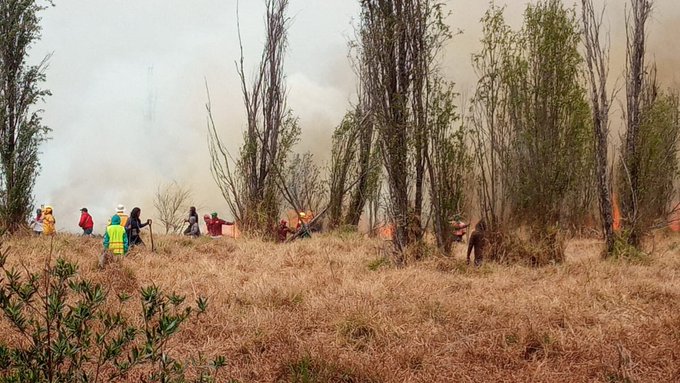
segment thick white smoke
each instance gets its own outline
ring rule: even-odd
[[[42,172],[36,183],[36,204],[53,204],[60,230],[76,232],[80,208],[86,206],[94,216],[99,233],[118,203],[124,203],[128,211],[136,205],[142,208],[144,218],[154,215],[152,200],[158,184],[175,180],[191,188],[201,214],[215,210],[228,217],[227,208],[210,175],[206,135],[205,78],[209,83],[216,122],[230,147],[235,153],[242,137],[244,117],[239,84],[234,64],[239,55],[236,22],[236,0],[153,0],[126,2],[91,0],[86,2],[64,1],[43,13],[43,39],[32,51],[32,59],[36,61],[53,51],[46,86],[54,92],[45,105],[45,124],[54,129],[50,141],[43,146]],[[298,151],[311,150],[322,163],[329,157],[331,133],[354,97],[355,81],[347,56],[347,42],[354,34],[352,23],[359,17],[359,0],[291,0],[291,24],[287,64],[289,104],[300,119],[303,135]],[[446,46],[442,67],[463,93],[471,90],[475,82],[469,56],[477,49],[481,30],[480,20],[489,2],[474,0],[449,0],[452,27],[464,31]],[[674,67],[680,52],[673,47],[678,34],[673,30],[680,17],[680,5],[674,0],[657,0],[650,31],[650,55],[659,63],[660,77],[668,83],[676,80]],[[263,1],[241,0],[241,24],[248,67],[255,68],[263,42]],[[612,74],[617,76],[623,73],[625,34],[623,24],[624,1],[610,1],[606,21],[611,27],[612,55]],[[507,18],[512,27],[519,27],[526,0],[507,0]]]

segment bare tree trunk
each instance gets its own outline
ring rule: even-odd
[[[252,83],[248,84],[245,73],[243,48],[239,25],[239,42],[241,46],[241,56],[236,66],[241,82],[241,87],[248,125],[238,160],[233,159],[222,144],[212,119],[208,104],[210,143],[213,176],[220,187],[235,217],[241,225],[242,230],[256,232],[262,234],[272,233],[279,216],[282,198],[288,198],[279,184],[281,173],[292,146],[299,135],[299,128],[286,105],[284,58],[287,47],[287,31],[289,19],[286,14],[289,0],[266,0],[266,35],[265,44],[258,70]]]
[[[596,171],[600,217],[606,243],[607,255],[611,254],[614,244],[613,217],[613,210],[610,187],[610,180],[608,154],[609,115],[611,101],[608,96],[607,83],[609,72],[609,47],[602,44],[600,37],[603,12],[598,19],[596,16],[592,0],[582,0],[583,41],[586,49],[585,57],[588,69],[588,78],[591,90],[591,105],[595,137]]]
[[[359,180],[352,194],[345,219],[345,225],[357,226],[358,225],[369,197],[372,187],[371,182],[375,183],[372,170],[373,165],[372,160],[374,152],[374,124],[369,114],[371,112],[365,106],[358,109],[357,114],[357,118],[359,131],[358,136],[359,140],[358,145],[358,164],[357,168],[359,176]]]
[[[640,184],[639,186],[640,155],[638,151],[638,135],[640,127],[640,118],[641,114],[640,107],[645,74],[646,35],[646,23],[652,9],[653,0],[630,0],[631,10],[626,21],[627,27],[627,58],[626,77],[627,121],[623,158],[624,168],[629,190],[625,190],[625,198],[622,198],[622,209],[627,222],[629,232],[628,243],[636,247],[640,245],[639,210],[638,204]]]

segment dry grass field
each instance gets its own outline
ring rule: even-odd
[[[60,235],[54,239],[54,254],[79,262],[81,274],[108,286],[112,291],[133,293],[153,282],[169,292],[176,291],[193,300],[200,294],[210,297],[209,314],[191,321],[171,344],[172,353],[187,357],[199,353],[226,356],[229,365],[217,380],[235,379],[244,382],[680,382],[680,238],[667,238],[657,241],[654,254],[641,262],[605,261],[598,258],[599,244],[591,240],[569,241],[566,264],[535,269],[517,266],[486,265],[479,269],[466,267],[462,245],[457,248],[455,258],[433,257],[398,269],[381,258],[381,243],[354,235],[315,238],[283,245],[244,239],[197,240],[169,237],[156,238],[157,253],[140,250],[100,271],[96,269],[99,240]],[[6,241],[12,249],[11,263],[23,262],[38,269],[49,252],[48,238],[25,238]],[[0,320],[0,340],[8,341],[7,323]],[[137,302],[130,302],[130,313],[139,311]]]

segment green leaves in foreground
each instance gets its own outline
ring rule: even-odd
[[[5,268],[8,252],[0,246],[0,310],[12,329],[3,339],[18,339],[7,345],[0,339],[0,383],[18,382],[27,383],[58,382],[113,382],[129,377],[147,382],[215,382],[218,371],[226,365],[225,357],[220,356],[210,361],[202,357],[185,361],[175,359],[168,347],[170,340],[179,333],[186,322],[206,312],[208,304],[206,298],[198,297],[195,307],[186,305],[184,296],[165,293],[155,285],[142,288],[139,295],[142,310],[137,320],[128,316],[123,308],[132,303],[129,295],[121,293],[111,300],[106,289],[100,285],[79,277],[77,265],[60,258],[40,273]]]

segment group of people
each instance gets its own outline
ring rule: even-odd
[[[210,214],[211,215],[206,214],[202,217],[205,223],[208,231],[208,235],[213,238],[217,238],[223,236],[223,226],[233,226],[234,222],[227,221],[220,218],[219,219],[217,211]],[[200,230],[198,214],[195,207],[191,206],[189,212],[189,216],[184,222],[189,224],[183,233],[183,235],[195,238],[201,236],[201,230]]]
[[[56,219],[54,218],[53,211],[52,207],[48,206],[40,206],[42,207],[36,210],[36,215],[30,222],[29,226],[33,231],[34,235],[52,235],[56,233]]]

